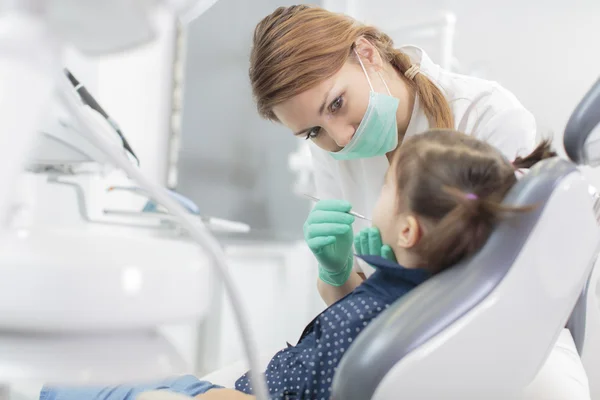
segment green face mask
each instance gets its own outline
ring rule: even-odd
[[[397,147],[398,143],[398,138],[396,114],[399,104],[399,100],[392,96],[387,85],[380,73],[379,75],[389,94],[384,94],[375,92],[365,68],[359,55],[355,52],[371,89],[368,107],[358,128],[349,143],[342,150],[335,152],[330,152],[333,158],[340,160],[345,160],[374,157],[384,155]]]

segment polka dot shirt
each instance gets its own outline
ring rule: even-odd
[[[348,295],[326,309],[306,327],[297,345],[288,347],[277,353],[268,365],[265,374],[270,394],[272,399],[306,399],[327,400],[330,396],[331,386],[337,366],[343,356],[363,329],[392,303],[428,278],[428,273],[420,269],[407,269],[379,257],[367,256],[360,257],[376,268],[376,272]],[[251,395],[252,391],[248,373],[237,380],[235,388]]]

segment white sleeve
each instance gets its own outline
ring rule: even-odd
[[[478,127],[475,136],[487,142],[495,147],[499,150],[512,162],[517,156],[526,156],[535,148],[537,131],[535,116],[524,107],[520,103],[513,94],[502,88],[497,88],[489,99],[488,107],[482,114],[483,120],[477,122]]]
[[[328,153],[317,146],[310,141],[309,146],[311,155],[313,172],[315,183],[315,187],[316,191],[315,196],[321,199],[343,199],[341,187],[339,180],[336,176],[336,168],[335,161]]]
[[[341,199],[348,200],[344,197],[339,175],[337,172],[337,161],[330,156],[326,151],[318,147],[310,141],[309,146],[311,154],[313,172],[315,183],[315,187],[316,191],[315,196],[321,199]],[[362,274],[363,270],[355,257],[353,270]]]

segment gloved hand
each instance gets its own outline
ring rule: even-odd
[[[322,200],[317,202],[304,224],[304,236],[308,246],[316,257],[319,264],[319,276],[321,280],[333,286],[342,286],[348,279],[352,269],[354,259],[352,250],[353,240],[352,224],[356,218],[348,213],[352,207],[350,203],[342,200]]]
[[[380,256],[390,261],[396,262],[396,258],[392,248],[388,245],[383,245],[379,229],[375,227],[362,229],[354,238],[354,246],[357,255],[371,255]]]

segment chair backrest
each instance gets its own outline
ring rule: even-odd
[[[597,288],[600,275],[600,267],[595,267],[590,276],[574,309],[571,317],[567,325],[573,337],[585,368],[588,375],[592,400],[600,399],[600,312]],[[578,105],[572,114],[566,126],[563,140],[566,152],[573,162],[581,165],[596,166],[600,165],[600,78]],[[595,190],[591,193],[594,200],[594,210],[596,218],[600,222],[600,195]],[[596,259],[595,263],[599,265],[600,262]]]
[[[591,397],[594,400],[600,399],[600,310],[598,298],[598,282],[600,279],[600,259],[596,257],[594,268],[574,309],[567,326],[571,332],[581,358],[588,377]]]
[[[598,231],[592,210],[593,200],[589,193],[589,184],[573,163],[558,158],[541,162],[516,184],[503,202],[508,205],[521,206],[536,204],[536,210],[499,223],[486,244],[475,256],[435,276],[392,305],[358,337],[340,363],[332,388],[333,399],[346,399],[447,398],[449,393],[458,398],[513,399],[535,376],[545,361],[577,302],[591,271],[598,241]]]

